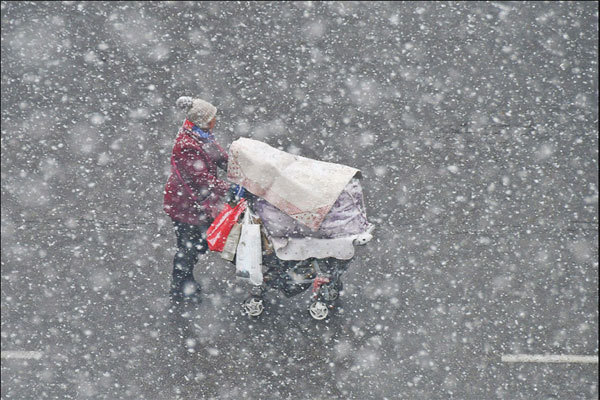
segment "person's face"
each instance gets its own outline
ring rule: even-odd
[[[208,128],[211,132],[216,124],[216,117],[212,117],[214,118],[209,122]]]

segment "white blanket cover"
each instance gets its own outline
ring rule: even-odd
[[[263,198],[282,211],[308,227],[314,231],[318,230],[325,217],[351,179],[360,171],[354,168],[343,165],[315,160],[291,154],[274,148],[262,142],[246,138],[240,138],[232,143],[230,147],[227,177],[230,181],[242,186],[255,195]]]

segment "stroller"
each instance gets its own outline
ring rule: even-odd
[[[246,196],[247,205],[245,221],[252,220],[260,225],[262,258],[262,279],[249,279],[248,273],[240,268],[236,259],[236,275],[238,279],[251,283],[250,295],[243,301],[242,312],[252,317],[259,317],[264,311],[264,296],[268,289],[278,290],[287,297],[292,297],[311,289],[312,293],[308,310],[312,318],[319,320],[327,318],[343,288],[341,278],[354,255],[354,245],[363,245],[371,240],[374,226],[367,221],[360,179],[360,171],[347,166],[314,160],[286,153],[255,140],[243,138],[231,143],[228,169],[228,179],[246,189],[250,194]]]

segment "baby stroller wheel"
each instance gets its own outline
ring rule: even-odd
[[[252,296],[245,300],[242,306],[245,313],[250,316],[255,317],[261,315],[264,310],[263,299],[256,296]]]
[[[319,301],[315,301],[310,304],[309,308],[309,312],[312,318],[316,319],[317,320],[322,320],[326,318],[328,316],[329,310],[327,306],[324,302]]]
[[[332,302],[338,299],[343,288],[342,282],[338,280],[334,283],[325,285],[321,287],[321,291],[320,296],[321,294],[322,299],[328,302]]]

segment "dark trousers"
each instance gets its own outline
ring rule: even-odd
[[[194,280],[193,273],[194,266],[198,260],[199,255],[207,253],[208,245],[206,239],[206,232],[209,226],[208,224],[204,225],[192,225],[176,221],[173,221],[177,238],[177,251],[174,258],[173,267],[173,280],[172,287],[179,288],[185,281]]]

